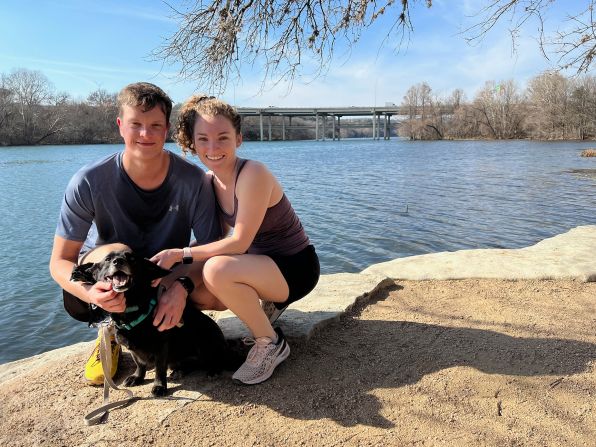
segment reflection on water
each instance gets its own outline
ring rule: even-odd
[[[596,159],[578,156],[586,143],[509,141],[501,142],[432,142],[345,140],[318,142],[244,143],[239,156],[263,161],[279,178],[320,255],[323,273],[358,272],[372,264],[406,256],[473,248],[517,248],[530,245],[579,225],[596,224]],[[94,333],[82,324],[69,319],[63,310],[59,290],[50,278],[47,266],[60,203],[67,181],[80,166],[119,150],[120,146],[72,146],[0,148],[0,283],[4,286],[0,298],[0,363],[20,358],[93,337]]]
[[[22,165],[41,164],[45,164],[56,163],[59,161],[45,160],[11,160],[7,161],[0,161],[0,166],[7,165],[7,166],[14,165]]]

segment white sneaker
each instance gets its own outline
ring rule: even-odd
[[[280,328],[274,328],[279,338],[275,344],[269,337],[261,337],[254,340],[254,345],[249,352],[246,360],[243,364],[232,376],[233,381],[237,383],[249,385],[261,383],[271,377],[275,368],[288,357],[290,353],[290,349]]]

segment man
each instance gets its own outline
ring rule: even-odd
[[[124,294],[114,292],[110,283],[101,282],[91,285],[69,281],[73,266],[80,262],[97,262],[112,250],[127,246],[142,256],[149,257],[168,247],[188,247],[192,231],[198,243],[208,243],[221,237],[221,228],[216,212],[213,191],[204,173],[199,167],[164,149],[173,102],[159,87],[148,83],[135,83],[125,87],[118,96],[119,110],[117,124],[125,145],[124,150],[84,167],[73,176],[66,190],[62,204],[50,262],[50,272],[55,281],[63,288],[65,307],[74,318],[84,321],[91,321],[94,308],[98,308],[110,312],[123,312],[126,307]],[[201,265],[194,264],[183,269],[176,269],[163,283],[167,288],[160,298],[154,317],[154,325],[160,330],[170,329],[179,322],[188,296],[197,284],[196,294],[205,293],[201,283]],[[91,383],[103,383],[103,374],[99,360],[99,338],[94,351],[86,364],[85,377]],[[117,364],[119,347],[113,342],[113,364]]]

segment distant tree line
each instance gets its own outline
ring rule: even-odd
[[[397,131],[400,136],[413,139],[596,139],[596,77],[588,76],[568,78],[555,72],[541,74],[530,80],[524,91],[512,80],[497,83],[489,80],[470,102],[461,89],[455,89],[449,97],[436,96],[426,82],[409,87],[399,107],[401,115],[407,117],[398,125],[393,119],[391,131],[392,135]],[[100,88],[90,93],[86,99],[75,100],[68,93],[56,92],[51,83],[43,73],[21,68],[0,76],[0,145],[81,144],[119,143],[121,139],[115,121],[117,110],[116,94]],[[292,123],[295,129],[286,132],[287,139],[313,139],[315,135],[313,119],[295,118]],[[245,140],[260,140],[259,117],[247,117],[244,121]],[[371,136],[372,129],[342,127],[342,138]],[[281,117],[272,117],[272,139],[281,139]],[[326,130],[330,137],[330,124]],[[367,120],[359,120],[360,125]]]
[[[580,77],[567,78],[556,72],[545,72],[531,79],[525,90],[520,89],[514,80],[500,82],[488,81],[471,101],[467,101],[462,90],[457,88],[448,98],[442,98],[433,94],[430,86],[424,82],[409,88],[403,99],[402,106],[407,112],[408,119],[403,122],[399,131],[400,135],[413,139],[518,139],[525,138],[547,140],[560,140],[564,139],[581,140],[596,138],[596,77],[587,75]]]
[[[84,100],[73,100],[68,93],[56,92],[48,78],[41,72],[21,68],[0,76],[0,145],[76,144],[113,143],[121,141],[115,121],[117,115],[116,94],[108,92],[100,88],[93,92]]]

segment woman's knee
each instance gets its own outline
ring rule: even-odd
[[[203,280],[208,289],[213,292],[213,289],[230,281],[231,277],[230,272],[231,272],[230,263],[231,259],[227,256],[216,256],[207,260],[203,268]]]

